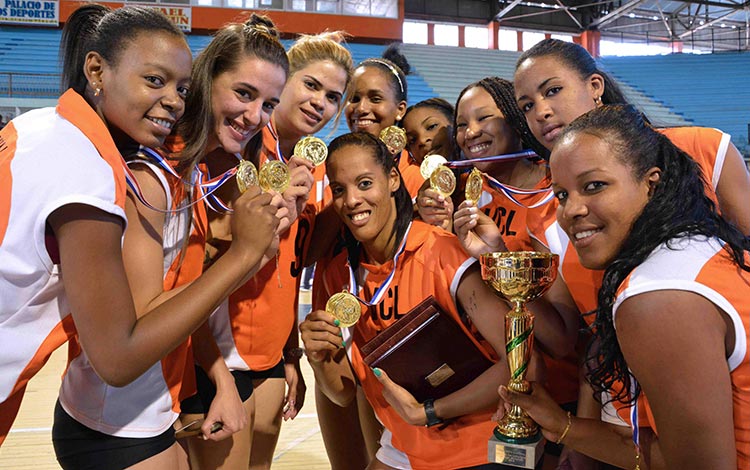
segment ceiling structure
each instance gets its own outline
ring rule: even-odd
[[[473,23],[486,24],[493,20],[499,21],[501,27],[551,33],[579,34],[587,30],[598,30],[604,39],[619,41],[634,41],[671,46],[677,51],[680,45],[711,51],[750,51],[750,0],[543,0],[405,0],[405,19],[423,20],[467,24]]]

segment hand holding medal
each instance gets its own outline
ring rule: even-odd
[[[352,294],[345,290],[331,296],[328,300],[324,309],[340,322],[339,327],[350,327],[357,323],[361,315],[361,308],[359,300]]]
[[[258,172],[255,166],[252,162],[243,159],[238,163],[236,174],[236,180],[237,186],[241,194],[243,193],[252,186],[257,186],[259,183],[259,177]]]

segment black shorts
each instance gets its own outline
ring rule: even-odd
[[[118,470],[125,469],[156,455],[166,450],[175,443],[174,430],[171,426],[160,435],[147,438],[127,438],[112,436],[90,429],[77,421],[65,412],[58,401],[55,406],[52,433],[53,444],[57,459],[63,470]]]
[[[195,366],[197,393],[181,401],[180,406],[182,413],[193,414],[206,414],[216,394],[216,388],[214,384],[200,366]],[[234,378],[239,395],[242,402],[246,401],[253,394],[253,378],[250,371],[231,371]]]
[[[278,378],[285,379],[284,360],[282,359],[277,365],[269,369],[262,371],[248,371],[250,374],[253,380],[258,380],[272,378]]]

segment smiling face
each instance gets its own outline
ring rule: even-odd
[[[397,100],[385,71],[375,66],[363,66],[356,69],[352,78],[351,93],[344,111],[349,129],[353,132],[366,132],[377,137],[381,130],[394,124],[401,119],[406,109],[406,102]]]
[[[86,67],[90,81],[95,82],[102,90],[97,102],[97,112],[107,124],[117,147],[122,148],[136,144],[152,147],[161,146],[184,111],[186,95],[189,89],[192,58],[189,48],[182,37],[164,32],[149,32],[139,34],[126,45],[113,64],[108,63],[93,53],[88,53]]]
[[[220,74],[214,78],[211,87],[212,100],[211,104],[214,129],[210,134],[207,148],[209,151],[220,147],[230,153],[240,152],[251,138],[267,124],[274,109],[278,105],[286,78],[285,70],[276,64],[251,56],[246,56],[235,68]]]
[[[393,243],[391,235],[396,218],[396,203],[393,194],[400,186],[400,178],[395,168],[386,173],[383,167],[374,157],[374,150],[356,145],[345,145],[328,156],[327,171],[333,196],[333,207],[356,239],[362,243],[366,251],[371,257],[380,258],[383,253],[389,253]]]
[[[287,132],[302,136],[316,133],[332,119],[338,110],[346,87],[346,71],[340,66],[330,60],[314,62],[299,70],[290,77],[281,95],[281,101],[274,114],[274,122],[278,128],[287,129]]]
[[[456,122],[456,143],[463,153],[466,159],[470,159],[505,154],[521,150],[521,142],[520,137],[510,126],[490,94],[483,87],[477,86],[465,92],[457,105]],[[482,171],[488,171],[491,163],[486,163],[475,165]]]
[[[516,99],[520,108],[525,115],[531,131],[538,141],[551,150],[562,129],[579,116],[596,107],[595,99],[600,98],[605,90],[602,75],[594,74],[589,77],[581,77],[579,73],[554,56],[528,58],[517,68],[514,79]]]
[[[642,177],[635,177],[631,166],[625,164],[615,148],[599,137],[583,132],[573,132],[565,136],[554,148],[550,161],[554,192],[559,201],[557,216],[558,221],[571,240],[583,266],[589,269],[605,269],[615,258],[629,234],[633,224],[642,212],[649,199],[650,190],[659,180],[659,169],[653,168]]]
[[[453,153],[451,142],[450,128],[451,122],[440,110],[427,106],[412,109],[403,120],[403,127],[407,136],[407,148],[417,162],[421,163],[425,156],[429,154],[437,154],[448,158]]]

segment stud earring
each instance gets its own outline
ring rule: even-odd
[[[600,96],[598,96],[594,98],[594,101],[597,106],[601,106],[602,105],[602,101]]]

